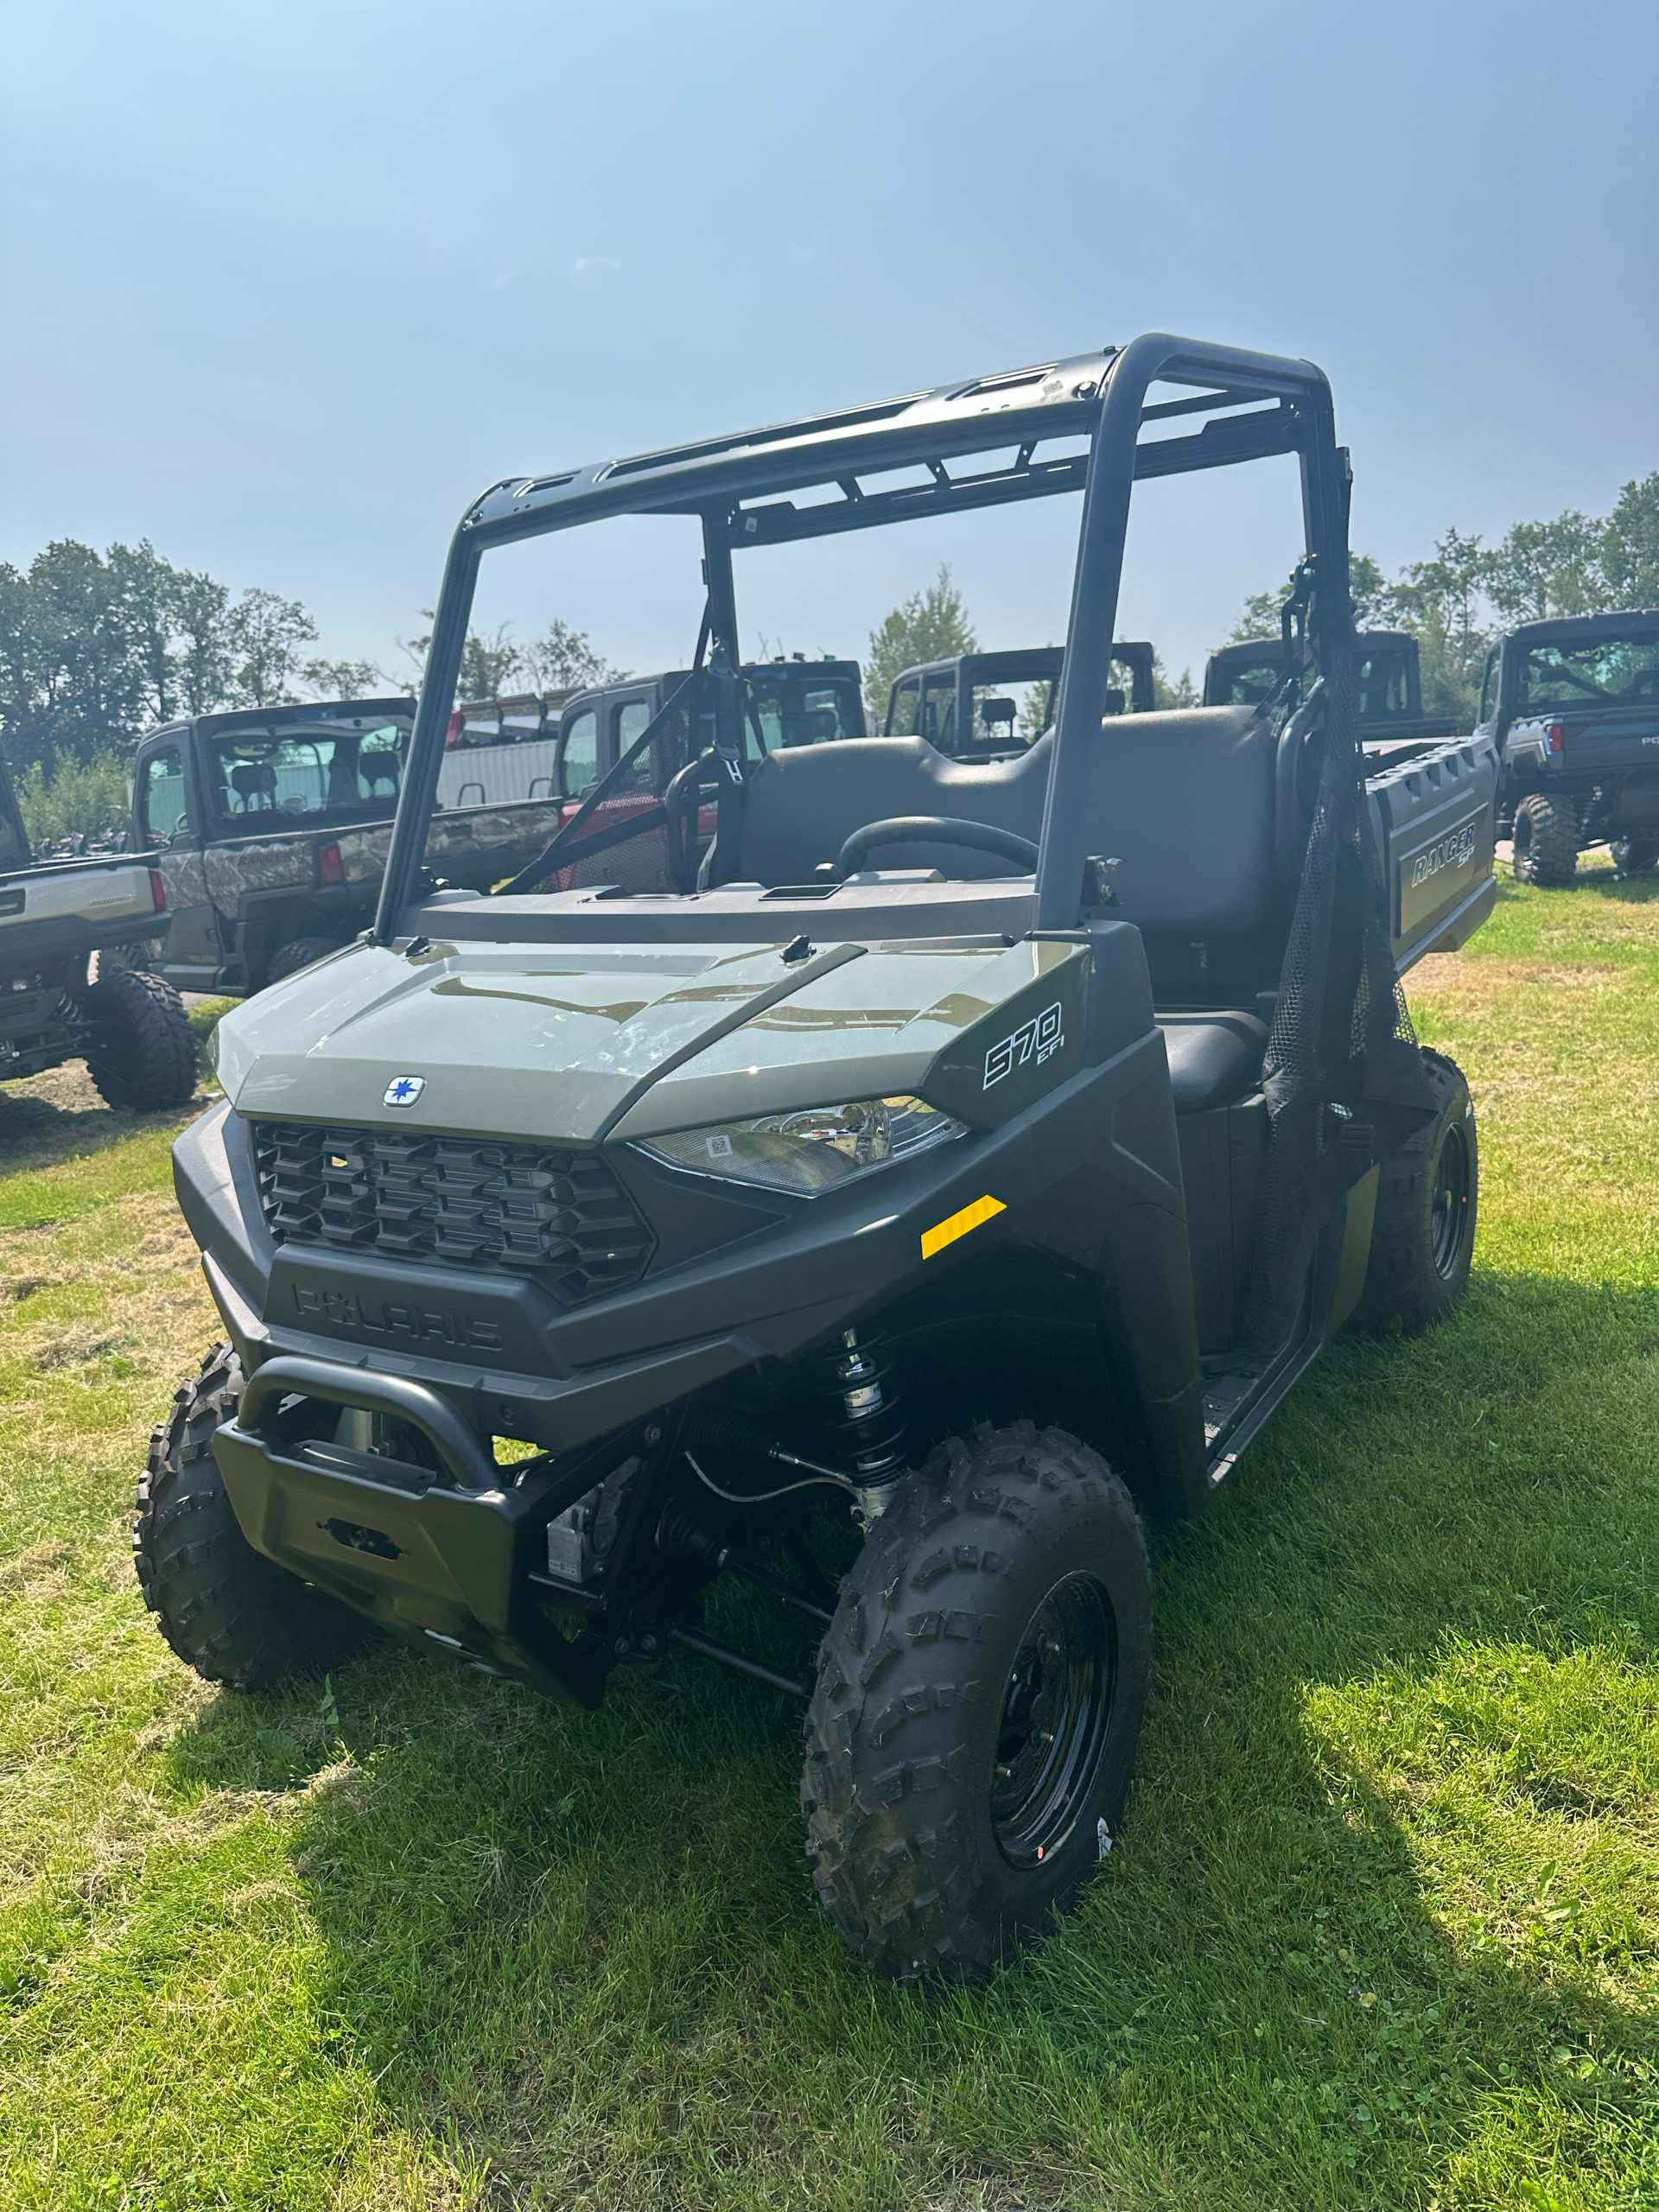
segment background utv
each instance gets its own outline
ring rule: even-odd
[[[1478,1194],[1475,1122],[1462,1077],[1412,1040],[1396,976],[1421,952],[1459,944],[1490,910],[1496,755],[1488,741],[1442,741],[1364,780],[1347,565],[1349,468],[1314,365],[1152,335],[1128,346],[839,415],[492,488],[466,514],[452,546],[373,932],[226,1017],[219,1032],[224,1100],[178,1142],[177,1189],[228,1334],[156,1433],[135,1540],[143,1587],[174,1648],[208,1677],[251,1689],[340,1661],[372,1620],[429,1649],[592,1704],[616,1663],[685,1645],[799,1696],[807,1707],[806,1845],[825,1908],[849,1945],[888,1974],[977,1976],[1071,1901],[1122,1821],[1147,1694],[1153,1606],[1140,1514],[1195,1514],[1344,1319],[1419,1327],[1449,1312],[1466,1283]],[[733,570],[738,551],[1075,492],[1083,512],[1054,728],[1013,760],[959,762],[914,735],[792,747],[752,760]],[[690,672],[539,856],[492,896],[423,874],[446,728],[482,555],[518,540],[630,512],[683,517],[708,597]],[[1286,454],[1299,459],[1306,534],[1284,682],[1260,702],[1103,718],[1132,481]],[[823,1629],[810,1684],[705,1636],[699,1593],[724,1572],[748,1577]],[[655,836],[671,891],[540,887],[583,858]],[[664,796],[608,828],[597,810],[645,745],[679,747]]]

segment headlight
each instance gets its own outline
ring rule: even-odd
[[[670,1164],[747,1182],[810,1193],[840,1185],[877,1166],[902,1160],[967,1133],[967,1125],[911,1096],[812,1108],[713,1125],[639,1141],[638,1149]]]

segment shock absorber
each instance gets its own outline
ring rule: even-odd
[[[907,1434],[902,1411],[902,1391],[891,1349],[878,1332],[847,1327],[828,1357],[830,1373],[831,1425],[836,1438],[836,1457],[852,1464],[861,1516],[868,1524],[884,1511],[907,1461]]]

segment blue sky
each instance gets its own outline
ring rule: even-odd
[[[1314,358],[1329,372],[1356,469],[1355,542],[1394,567],[1451,524],[1488,533],[1571,504],[1605,512],[1624,481],[1659,467],[1659,136],[1652,127],[1659,10],[1633,0],[1357,5],[990,6],[977,1],[671,6],[217,0],[12,0],[5,19],[0,556],[23,561],[50,537],[149,539],[172,560],[304,600],[330,652],[398,663],[394,639],[418,629],[460,508],[485,481],[906,391],[1162,328]],[[936,540],[922,524],[792,556],[745,592],[750,640],[857,653],[879,614],[950,553],[985,644],[1040,642],[1063,627],[1073,503]],[[1120,632],[1153,635],[1173,668],[1196,660],[1295,551],[1295,502],[1283,463],[1138,494]],[[698,595],[645,544],[645,523],[586,550],[566,543],[490,581],[487,611],[526,630],[560,612],[636,668],[681,657]]]

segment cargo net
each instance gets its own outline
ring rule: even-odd
[[[1433,1112],[1425,1071],[1394,962],[1364,786],[1357,712],[1357,656],[1351,639],[1327,686],[1319,783],[1263,1066],[1263,1083],[1271,1129],[1252,1271],[1250,1324],[1243,1348],[1255,1360],[1268,1360],[1287,1344],[1298,1321],[1315,1250],[1334,1207],[1376,1160],[1386,1157]]]

